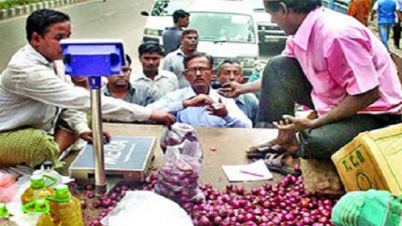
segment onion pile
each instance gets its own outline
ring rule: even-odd
[[[193,220],[194,226],[271,226],[275,225],[292,226],[332,226],[331,215],[332,209],[338,199],[323,197],[310,196],[304,188],[302,181],[302,177],[297,177],[289,175],[275,185],[265,184],[258,188],[254,188],[249,191],[243,188],[230,184],[227,185],[225,190],[221,191],[213,187],[211,183],[198,186],[207,199],[203,202],[182,202],[182,207],[186,210]],[[135,190],[123,185],[118,185],[107,195],[103,195],[100,197],[92,197],[93,190],[84,190],[86,198],[81,201],[83,208],[100,209],[99,216],[95,219],[89,220],[87,215],[86,219],[90,226],[100,226],[100,220],[108,214],[113,209],[128,190]],[[146,178],[146,184],[139,190],[148,190],[153,191],[157,182],[157,174],[153,174]]]
[[[178,160],[176,161],[165,161],[165,162],[158,174],[157,181],[158,181],[155,187],[155,192],[176,202],[180,204],[187,203],[195,197],[199,197],[203,201],[203,196],[197,194],[202,194],[198,188],[199,169],[200,163],[197,161],[193,162],[193,164],[188,164],[187,162]]]
[[[91,184],[84,186],[82,190],[76,183],[73,182],[68,184],[71,192],[80,194],[80,201],[82,210],[89,209],[94,212],[98,212],[100,214],[93,220],[93,216],[89,216],[87,212],[83,212],[84,221],[88,222],[86,225],[93,226],[99,226],[103,225],[99,222],[110,212],[116,207],[118,202],[123,198],[128,190],[134,190],[124,185],[123,186],[119,185],[115,187],[107,194],[102,195],[98,197],[95,194],[95,186]],[[156,177],[149,177],[153,179],[151,180],[156,180]],[[152,186],[152,183],[148,184]]]
[[[316,226],[332,226],[331,216],[332,208],[336,203],[338,199],[310,196],[303,186],[302,177],[296,177],[292,175],[288,175],[276,185],[266,184],[258,188],[254,188],[247,192],[244,188],[228,184],[224,192],[214,188],[212,184],[208,183],[200,187],[206,198],[206,202],[202,203],[187,202],[182,205],[192,218],[195,226],[216,226],[220,225],[225,226],[269,226],[273,225],[300,226],[305,226],[309,225]]]

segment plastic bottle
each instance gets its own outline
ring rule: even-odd
[[[40,175],[32,175],[30,179],[31,184],[29,188],[25,190],[21,197],[22,206],[33,201],[41,199],[45,199],[46,197],[54,194],[54,189],[50,187],[56,183],[56,179],[52,177],[45,175],[46,176]],[[53,181],[49,184],[45,184],[44,177],[51,179]]]
[[[41,175],[39,174],[46,176],[44,175],[49,176],[54,178],[58,181],[51,187],[54,187],[60,184],[63,184],[62,176],[53,168],[53,162],[49,161],[45,161],[42,165],[40,170],[37,170],[32,174],[37,175]],[[47,184],[52,182],[53,181],[45,177],[45,183]]]
[[[55,195],[47,198],[51,202],[50,204],[51,212],[55,214],[60,220],[62,226],[84,226],[84,221],[82,215],[81,205],[79,199],[71,195],[71,194],[67,185],[62,184],[55,187]]]
[[[50,213],[50,206],[48,201],[41,199],[39,199],[24,205],[23,206],[23,211],[28,214],[33,213],[37,213],[41,214],[36,225],[37,226],[60,226],[60,222],[59,219]]]
[[[0,217],[9,217],[10,215],[5,204],[4,203],[0,203]]]

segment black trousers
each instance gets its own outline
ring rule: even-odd
[[[399,19],[397,24],[396,22],[393,27],[393,39],[394,45],[398,48],[400,48],[400,44],[401,32],[401,25]]]
[[[264,70],[261,91],[259,121],[270,123],[281,120],[284,114],[294,115],[295,111],[295,103],[305,105],[314,110],[314,107],[311,98],[312,87],[301,69],[300,65],[296,59],[283,56],[277,56],[269,60]],[[299,132],[299,156],[305,158],[326,159],[330,159],[331,155],[348,143],[361,132],[367,131],[380,128],[400,122],[400,116],[384,114],[386,115],[357,115],[314,129],[306,129]]]

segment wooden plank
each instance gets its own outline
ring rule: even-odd
[[[200,179],[200,183],[204,184],[210,182],[218,189],[224,189],[228,183],[227,179],[222,170],[220,165],[245,164],[249,162],[244,153],[250,146],[262,143],[277,136],[277,129],[255,129],[233,128],[204,128],[198,127],[196,130],[199,136],[204,152],[204,159]],[[163,154],[159,146],[160,137],[164,129],[163,126],[157,125],[120,124],[116,124],[104,123],[103,127],[105,131],[109,131],[116,136],[152,136],[156,137],[155,154],[155,159],[152,166],[159,167],[163,159]],[[252,182],[248,183],[236,183],[237,185],[249,188],[260,186],[266,182]],[[274,173],[274,181],[266,181],[272,183],[279,181],[284,176]],[[211,151],[210,147],[216,148],[216,151]]]

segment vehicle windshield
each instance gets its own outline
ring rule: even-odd
[[[200,41],[228,42],[235,42],[254,43],[256,40],[254,27],[252,18],[250,15],[234,14],[223,13],[197,12],[191,12],[190,23],[191,28],[195,28],[198,32]]]
[[[156,2],[155,3],[152,9],[151,14],[153,16],[172,16],[175,10],[188,8],[187,7],[191,4],[191,1],[181,0],[160,0]]]
[[[264,4],[263,6],[263,1],[259,0],[242,0],[245,2],[249,3],[255,11],[258,10],[263,10],[265,13]]]

